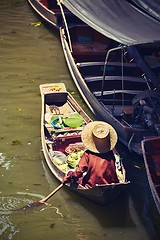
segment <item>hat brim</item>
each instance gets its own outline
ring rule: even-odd
[[[117,134],[114,128],[109,124],[105,122],[101,121],[93,121],[86,125],[82,131],[81,136],[82,141],[85,147],[89,150],[96,153],[105,153],[112,150],[115,146],[117,142]],[[92,132],[94,127],[99,123],[104,124],[109,130],[110,144],[103,144],[101,147],[101,149],[97,149],[96,145],[94,141]]]

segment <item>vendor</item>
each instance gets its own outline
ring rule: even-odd
[[[75,182],[81,185],[86,188],[91,188],[98,184],[105,184],[118,183],[119,181],[116,172],[114,155],[112,150],[115,146],[117,142],[117,134],[113,127],[106,122],[98,121],[93,121],[86,125],[83,130],[81,136],[82,141],[86,149],[86,150],[80,160],[78,165],[74,171],[70,171],[63,179],[62,183],[68,183]]]

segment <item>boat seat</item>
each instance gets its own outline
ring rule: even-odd
[[[97,66],[104,66],[104,62],[83,62],[75,64],[78,65],[76,66],[80,68],[85,67],[90,67],[94,66],[92,67]]]
[[[85,62],[81,60],[80,63],[78,61],[77,66],[79,68],[82,75],[86,77],[97,76],[101,76],[101,79],[104,73],[104,62],[102,61],[102,57],[101,59],[95,59],[94,58],[95,62],[93,62],[93,59],[86,61],[85,59]],[[137,72],[137,64],[133,63],[125,63],[124,61],[123,66],[123,76],[126,77],[127,75],[127,78],[130,77],[138,79],[138,81],[140,81],[144,82],[144,78]],[[116,75],[121,77],[122,73],[122,63],[120,62],[107,62],[105,74],[107,76],[114,76],[116,73]],[[88,80],[89,82],[89,79]]]
[[[144,83],[146,84],[145,80],[144,79],[144,78],[139,77],[123,76],[123,80],[126,81],[137,83]],[[103,77],[101,76],[98,76],[94,77],[88,77],[84,78],[87,83],[92,82],[98,81],[102,81],[103,79]],[[115,81],[119,80],[117,81],[122,81],[122,76],[105,76],[105,80],[112,81],[117,80]]]
[[[103,96],[108,95],[113,95],[117,93],[124,93],[134,95],[136,95],[142,92],[137,90],[136,91],[132,90],[112,90],[110,91],[103,91]],[[93,93],[96,97],[100,97],[101,95],[101,91],[94,91]],[[112,100],[113,102],[113,99]]]
[[[88,67],[88,66],[92,67],[94,65],[99,65],[104,66],[104,62],[80,62],[82,63],[78,63],[76,64],[80,67]],[[137,67],[137,64],[135,63],[123,63],[123,67],[129,67],[133,68]],[[107,66],[122,66],[122,63],[120,62],[109,62],[108,61]]]

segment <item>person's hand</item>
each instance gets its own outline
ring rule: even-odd
[[[62,183],[65,184],[72,182],[71,181],[71,177],[70,176],[66,176],[62,179]]]
[[[72,177],[73,171],[69,171],[66,176],[62,179],[62,183],[64,184],[69,183],[71,183],[72,179]]]

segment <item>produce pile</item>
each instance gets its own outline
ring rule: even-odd
[[[71,169],[75,169],[77,166],[85,150],[83,145],[80,141],[80,143],[70,144],[67,146],[65,150],[66,154],[63,153],[58,151],[53,151],[52,154],[52,160],[55,165],[57,165],[60,170],[66,173],[67,172]]]
[[[74,168],[76,168],[78,164],[80,159],[82,156],[84,152],[83,150],[76,150],[74,151],[67,156],[67,162],[69,166],[69,167]]]

